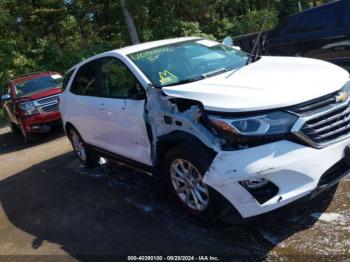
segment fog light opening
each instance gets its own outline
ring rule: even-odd
[[[252,178],[254,179],[248,179],[240,182],[246,189],[255,189],[260,188],[267,184],[269,181],[263,178]]]
[[[242,181],[238,183],[249,192],[256,200],[261,206],[263,204],[278,194],[279,190],[279,188],[269,180],[262,178],[253,178],[255,179],[250,179]]]

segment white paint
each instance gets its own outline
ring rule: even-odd
[[[232,75],[232,71],[202,80],[186,84],[161,88],[169,96],[185,98],[201,101],[207,110],[230,112],[245,112],[276,108],[285,107],[311,100],[336,91],[342,88],[349,79],[349,75],[347,71],[330,63],[315,59],[280,57],[262,57],[260,60],[242,68],[237,70]]]
[[[343,158],[343,153],[344,149],[350,142],[350,137],[340,142],[321,149],[317,149],[305,146],[288,141],[280,141],[251,148],[234,151],[222,151],[218,153],[206,174],[203,181],[221,194],[230,202],[231,202],[243,217],[248,217],[258,215],[276,209],[296,200],[310,193],[315,189],[322,174],[330,167]],[[253,178],[264,178],[269,180],[279,187],[279,191],[277,195],[265,203],[261,205],[237,182]],[[282,200],[278,201],[281,196]]]
[[[150,157],[150,145],[143,116],[145,108],[145,100],[119,99],[111,98],[96,97],[92,99],[90,106],[90,111],[87,113],[90,118],[88,126],[84,128],[89,135],[86,137],[90,138],[86,142],[113,153],[138,161],[142,163],[151,165],[152,163]]]

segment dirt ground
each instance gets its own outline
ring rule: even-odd
[[[237,260],[270,260],[277,261],[314,259],[321,261],[350,260],[350,177],[346,178],[335,188],[311,201],[293,208],[288,208],[285,213],[246,225],[230,225],[220,222],[210,225],[200,223],[184,214],[171,199],[164,188],[160,187],[151,177],[115,164],[109,163],[94,169],[87,169],[78,162],[66,137],[59,131],[43,137],[32,145],[24,145],[20,137],[13,137],[8,127],[0,127],[0,260],[23,260],[37,261],[41,258],[46,261],[55,260],[83,260],[92,258],[88,255],[107,256],[112,255],[112,261],[119,261],[115,255],[217,255],[228,261]]]

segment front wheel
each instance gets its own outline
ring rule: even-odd
[[[8,124],[11,130],[11,132],[13,135],[17,135],[21,134],[21,129],[16,125],[12,122],[11,121],[7,116],[5,113],[5,117]]]
[[[164,170],[167,182],[173,195],[177,201],[187,212],[196,217],[208,221],[212,221],[217,219],[222,213],[224,205],[223,197],[217,192],[203,182],[203,177],[213,159],[209,151],[201,147],[198,148],[181,145],[168,151],[165,157]]]
[[[85,165],[91,167],[96,167],[98,164],[99,160],[99,156],[94,152],[92,150],[87,148],[86,145],[78,132],[72,127],[69,131],[69,137],[74,150],[79,160]]]

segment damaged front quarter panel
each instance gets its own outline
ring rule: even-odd
[[[221,140],[218,138],[206,127],[200,122],[203,112],[200,102],[195,103],[184,110],[180,111],[179,106],[171,99],[173,98],[167,96],[162,93],[161,89],[149,86],[147,90],[147,101],[145,107],[145,121],[151,129],[152,160],[154,164],[157,158],[156,153],[157,141],[158,143],[160,137],[175,131],[181,131],[192,135],[199,139],[202,143],[216,152],[221,151]]]

